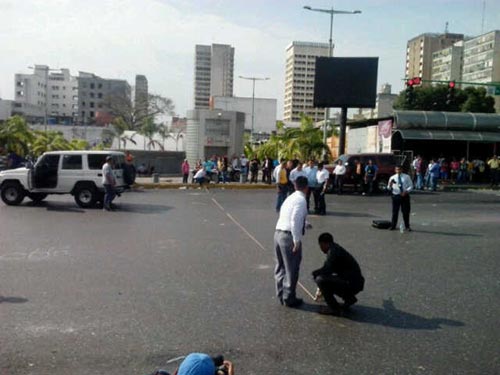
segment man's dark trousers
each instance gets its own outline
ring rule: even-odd
[[[110,208],[111,204],[113,200],[116,196],[116,192],[113,185],[107,184],[103,184],[105,190],[104,201],[103,203],[104,207]]]
[[[326,214],[326,206],[325,197],[323,192],[323,188],[325,183],[324,182],[321,186],[315,189],[314,194],[318,202],[318,214],[322,215]]]
[[[354,282],[343,279],[336,275],[319,275],[315,277],[315,281],[318,287],[321,291],[328,306],[332,308],[337,308],[338,304],[334,296],[337,295],[346,300],[351,299],[364,288],[364,279]]]
[[[410,196],[408,195],[404,196],[392,194],[392,222],[391,224],[392,228],[395,228],[397,224],[399,212],[400,208],[401,208],[404,223],[406,228],[410,228],[410,212],[411,208],[410,201]]]

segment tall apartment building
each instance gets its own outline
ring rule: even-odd
[[[136,75],[135,80],[134,106],[135,110],[143,113],[147,113],[148,103],[148,83],[147,78],[143,75]]]
[[[500,30],[495,30],[468,40],[464,42],[463,63],[463,71],[462,80],[466,82],[478,82],[482,83],[495,82],[500,82]]]
[[[424,80],[430,80],[432,76],[432,63],[433,53],[437,51],[442,50],[451,46],[464,38],[463,34],[456,34],[448,33],[442,34],[424,33],[408,41],[407,45],[405,77],[409,78],[414,77],[420,77]]]
[[[22,104],[32,106],[39,106],[47,119],[56,123],[61,123],[72,124],[77,113],[77,100],[78,82],[76,77],[70,75],[69,69],[63,69],[52,71],[47,65],[35,65],[34,70],[32,74],[15,74],[15,101]]]
[[[111,120],[112,111],[109,105],[109,100],[131,100],[131,88],[126,80],[110,79],[106,79],[99,77],[92,73],[79,72],[78,81],[78,122],[81,124],[105,124]]]
[[[233,96],[234,66],[234,48],[229,45],[213,44],[211,46],[203,45],[195,45],[195,70],[194,74],[195,78],[194,87],[194,109],[209,109],[210,97],[217,96],[222,96],[229,97]]]
[[[451,81],[460,81],[462,74],[463,54],[464,42],[460,41],[447,48],[437,51],[432,54],[432,73],[431,78],[432,80]]]
[[[312,118],[316,121],[321,121],[324,117],[324,109],[314,108],[313,106],[316,57],[328,57],[329,53],[329,44],[325,43],[299,42],[294,40],[286,49],[286,75],[285,79],[284,122],[298,122],[302,113]]]

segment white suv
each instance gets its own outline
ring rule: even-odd
[[[116,189],[119,194],[130,187],[135,181],[135,170],[132,165],[125,164],[125,156],[122,152],[110,151],[57,151],[44,153],[32,168],[19,168],[0,172],[0,195],[4,203],[8,205],[19,205],[26,196],[38,203],[46,198],[48,194],[72,194],[78,206],[86,208],[91,207],[103,201],[104,189],[102,182],[102,167],[107,156],[112,156],[114,160],[114,171],[117,182]]]

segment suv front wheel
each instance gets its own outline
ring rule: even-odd
[[[1,189],[1,198],[4,203],[8,205],[19,205],[23,200],[25,196],[25,191],[19,183],[11,182],[6,182]]]
[[[94,206],[97,198],[97,193],[95,187],[89,184],[79,184],[75,189],[74,194],[74,198],[77,205],[83,208],[90,208]]]

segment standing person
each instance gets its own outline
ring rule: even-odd
[[[274,175],[276,183],[277,189],[277,193],[276,212],[280,212],[281,207],[287,196],[288,192],[288,176],[286,168],[287,163],[284,159],[281,164],[274,169]]]
[[[455,183],[457,181],[457,177],[459,169],[460,163],[454,158],[453,158],[451,163],[450,164],[450,174],[452,182],[453,183]]]
[[[499,171],[500,163],[498,158],[497,155],[493,155],[492,158],[487,161],[487,163],[490,169],[490,177],[491,187],[498,185],[500,176],[499,175]]]
[[[318,211],[318,202],[316,194],[314,192],[318,185],[316,176],[318,169],[315,164],[315,162],[312,158],[308,163],[308,164],[304,169],[304,171],[308,180],[308,186],[309,188],[306,195],[307,207],[309,213],[310,211],[310,196],[313,195],[314,203],[314,212]]]
[[[259,159],[255,156],[254,157],[250,162],[250,168],[249,166],[251,176],[250,183],[257,183],[258,181],[258,174],[260,163]]]
[[[460,162],[459,167],[457,181],[459,183],[463,183],[467,181],[467,162],[465,158],[462,158]]]
[[[296,159],[292,160],[288,160],[287,165],[286,163],[286,168],[288,180],[288,186],[287,191],[288,195],[290,195],[295,191],[293,182],[292,182],[290,178],[290,174],[293,169],[295,169],[296,165],[298,164]]]
[[[346,168],[341,160],[339,160],[333,171],[333,173],[335,176],[335,187],[337,191],[337,194],[341,195],[343,192],[344,177],[346,172]]]
[[[200,168],[196,173],[193,178],[194,182],[199,183],[200,187],[201,188],[205,182],[207,173],[205,169],[204,168]]]
[[[437,189],[437,185],[440,174],[440,167],[439,163],[432,159],[429,167],[429,171],[431,186],[432,191],[436,191]]]
[[[113,168],[114,162],[113,158],[111,156],[107,156],[104,164],[102,168],[102,183],[105,189],[105,193],[103,203],[103,210],[110,211],[113,209],[112,202],[116,195],[115,189],[116,183],[116,178],[114,174]]]
[[[333,236],[329,233],[322,233],[318,239],[319,245],[321,250],[327,257],[322,267],[312,272],[313,277],[325,300],[327,306],[319,310],[319,313],[329,315],[340,315],[340,307],[334,295],[340,296],[344,301],[343,307],[347,308],[357,302],[356,294],[363,290],[365,281],[358,263],[352,255],[341,246],[334,242]]]
[[[242,154],[240,160],[240,165],[241,169],[240,174],[240,183],[246,183],[247,179],[248,171],[248,165],[249,161],[248,160],[244,154]]]
[[[305,233],[307,213],[307,206],[305,197],[308,187],[307,177],[301,176],[296,179],[295,186],[296,191],[286,199],[280,211],[279,217],[276,225],[274,237],[275,257],[276,263],[274,275],[276,287],[276,292],[278,300],[284,305],[288,307],[296,307],[302,304],[304,301],[296,296],[296,286],[298,281],[300,265],[302,257],[302,237]]]
[[[410,198],[410,193],[413,188],[413,184],[409,175],[402,173],[402,166],[396,166],[394,175],[390,177],[387,188],[392,192],[392,217],[390,230],[396,229],[399,213],[399,209],[401,208],[404,223],[406,230],[411,231],[410,222],[410,213],[411,209]]]
[[[327,187],[329,176],[329,172],[324,167],[324,163],[320,162],[318,165],[318,169],[316,177],[318,186],[315,191],[316,198],[318,202],[318,211],[314,213],[316,213],[319,215],[326,215],[326,209],[325,194]]]
[[[377,176],[378,169],[377,165],[375,165],[371,159],[368,162],[368,164],[365,168],[365,183],[367,187],[369,195],[373,194],[374,183],[375,183]]]
[[[307,178],[307,176],[304,170],[303,169],[303,164],[299,161],[294,169],[291,170],[290,174],[289,179],[292,184],[294,184],[296,180],[299,176],[303,176]]]
[[[229,163],[227,155],[223,157],[222,162],[222,166],[221,170],[222,174],[222,179],[223,183],[227,183],[228,181],[228,177]]]
[[[187,184],[190,171],[190,167],[189,163],[187,159],[184,159],[183,163],[181,165],[181,169],[183,177],[183,184]]]
[[[363,166],[361,163],[357,158],[354,162],[353,178],[354,182],[354,189],[355,193],[360,193],[358,190],[358,186],[360,187],[361,193],[364,192],[364,182],[363,184],[364,178],[363,179],[364,170]]]
[[[418,156],[416,161],[414,164],[415,168],[416,180],[416,189],[419,190],[423,190],[423,185],[424,181],[423,176],[423,162],[422,157]]]
[[[264,183],[271,184],[271,175],[273,168],[273,160],[266,155],[263,162],[262,169],[262,182]]]
[[[449,165],[448,161],[444,158],[443,157],[440,161],[440,176],[439,176],[441,180],[448,180],[449,176]]]

